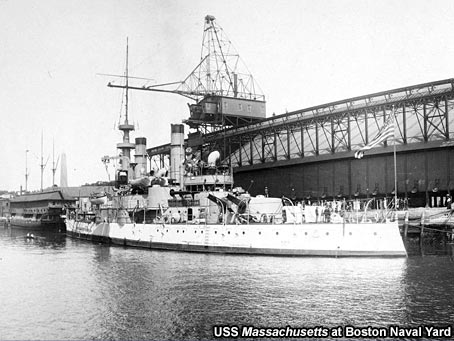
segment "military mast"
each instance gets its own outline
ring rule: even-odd
[[[26,149],[25,152],[25,157],[26,155],[25,162],[25,192],[27,192],[28,188],[28,179],[29,175],[28,164],[28,152],[31,150]]]
[[[44,170],[47,164],[48,160],[47,158],[46,163],[44,163],[43,158],[43,132],[42,130],[41,137],[41,162],[40,166],[41,170],[41,191],[43,191],[43,178]]]
[[[122,87],[125,89],[125,117],[123,123],[119,122],[118,128],[123,134],[123,142],[117,143],[117,147],[121,153],[121,170],[128,171],[128,178],[130,179],[133,175],[130,167],[131,161],[131,150],[135,148],[135,144],[130,142],[130,132],[135,130],[134,124],[130,124],[128,120],[129,119],[128,115],[129,95],[129,77],[128,72],[129,44],[127,38],[126,55],[125,80],[125,86]]]

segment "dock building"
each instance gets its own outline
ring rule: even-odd
[[[232,167],[235,174],[235,184],[246,188],[253,194],[262,194],[266,191],[272,196],[284,196],[299,200],[322,200],[383,197],[394,195],[394,151],[392,138],[366,152],[365,158],[355,160],[354,151],[368,144],[377,134],[389,115],[395,115],[395,128],[397,191],[399,198],[404,199],[411,206],[424,206],[437,207],[446,205],[448,194],[454,194],[454,79],[446,79],[352,98],[278,115],[244,125],[231,126],[204,134],[200,132],[190,134],[185,144],[203,150],[220,150],[224,163]],[[147,149],[151,167],[156,164],[164,165],[167,161],[171,145],[163,145]]]

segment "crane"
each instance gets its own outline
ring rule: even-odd
[[[108,86],[114,88],[171,93],[183,96],[195,102],[188,105],[191,117],[184,121],[191,128],[203,133],[207,133],[227,127],[243,125],[265,119],[266,115],[265,104],[265,97],[223,30],[217,23],[215,17],[211,15],[205,15],[202,48],[200,61],[190,74],[182,81],[143,86],[130,85],[127,78],[126,85],[119,85],[109,82]]]

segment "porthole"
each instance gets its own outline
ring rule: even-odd
[[[230,234],[230,231],[228,231],[228,234]]]
[[[215,231],[215,234],[217,234],[217,231]]]
[[[203,231],[201,231],[201,234],[203,234]]]
[[[168,232],[168,229],[165,231]]]
[[[182,230],[182,234],[183,233],[186,231]]]
[[[245,233],[243,230],[242,234],[244,235]]]
[[[261,232],[259,230],[258,234],[261,235]]]
[[[279,232],[276,232],[276,235],[279,235]]]
[[[352,235],[352,232],[349,232],[349,235]]]
[[[377,232],[374,232],[375,237],[377,234]]]
[[[177,230],[177,233],[179,233],[179,230]]]
[[[329,232],[326,232],[326,235],[329,235]]]
[[[306,233],[305,231],[305,235],[308,235],[307,231]]]
[[[195,231],[194,229],[194,233],[197,233],[196,229]]]

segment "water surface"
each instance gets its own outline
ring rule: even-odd
[[[24,239],[28,230],[11,230],[0,228],[0,320],[2,325],[0,339],[185,339],[213,339],[213,325],[246,325],[279,327],[344,326],[375,326],[403,325],[412,326],[433,324],[442,325],[452,324],[454,317],[454,265],[449,244],[444,255],[413,255],[407,258],[299,258],[225,255],[155,251],[102,245],[70,239],[61,234],[34,231],[40,238],[33,240]]]

